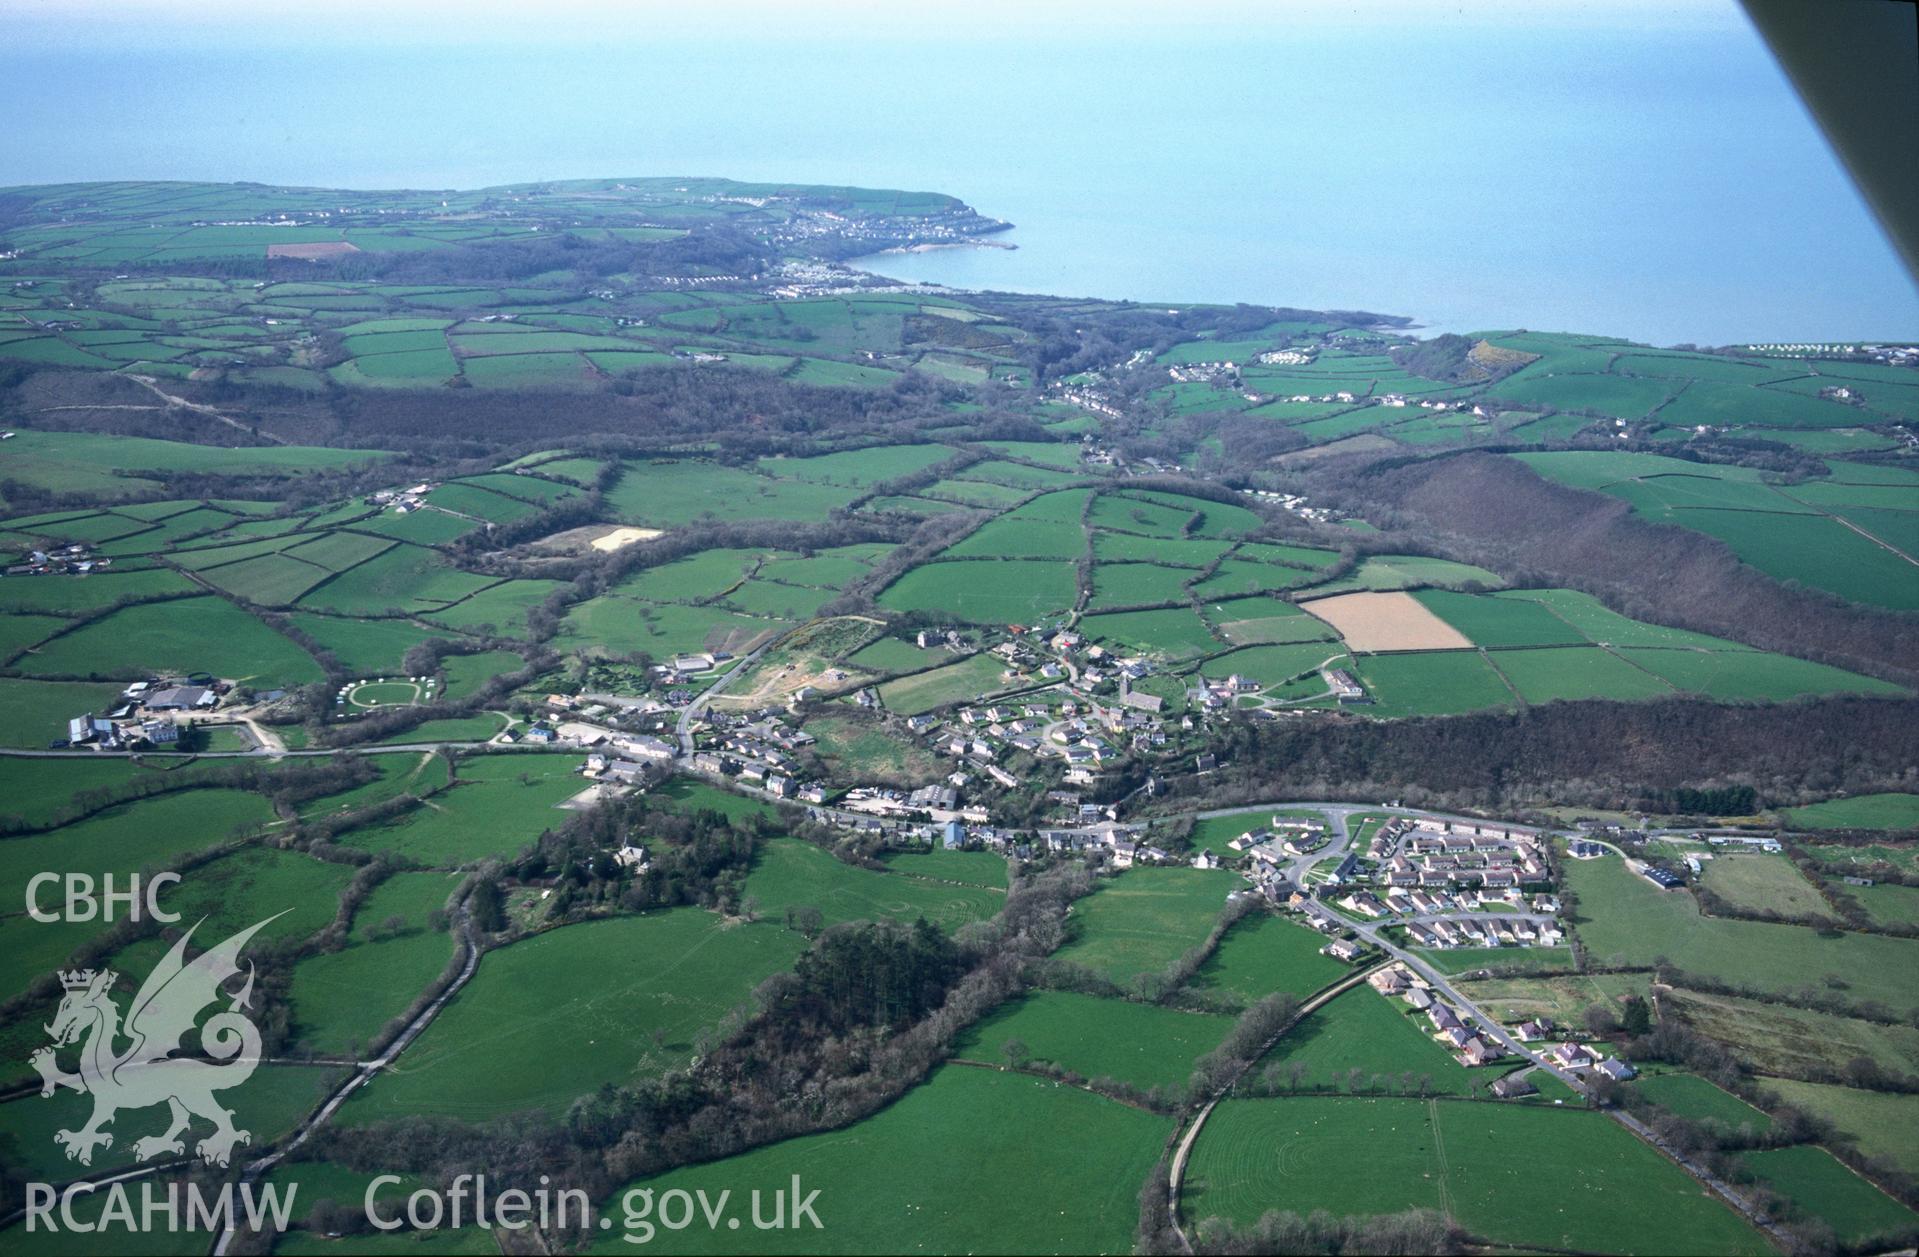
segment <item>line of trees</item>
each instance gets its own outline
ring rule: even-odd
[[[1220,769],[1202,776],[1163,764],[1154,811],[1176,812],[1254,803],[1280,796],[1308,799],[1403,799],[1408,805],[1512,814],[1546,801],[1580,807],[1630,809],[1652,792],[1709,781],[1752,785],[1766,802],[1910,788],[1919,754],[1919,700],[1834,697],[1774,705],[1716,703],[1684,698],[1631,702],[1600,700],[1559,702],[1523,710],[1375,722],[1337,715],[1270,721],[1234,717],[1214,727]]]

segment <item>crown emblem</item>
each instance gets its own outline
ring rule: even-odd
[[[84,969],[72,971],[59,971],[59,977],[63,987],[68,990],[79,990],[87,988],[93,981],[96,976],[96,971],[92,969]]]

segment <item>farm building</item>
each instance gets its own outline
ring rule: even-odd
[[[87,713],[68,721],[68,741],[77,746],[99,741],[110,743],[116,738],[116,727],[109,721]]]
[[[143,703],[148,709],[158,711],[182,711],[211,709],[218,704],[218,696],[211,690],[203,686],[189,685],[161,689],[151,692]]]

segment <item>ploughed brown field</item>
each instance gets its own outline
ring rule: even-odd
[[[287,258],[311,260],[333,257],[361,251],[354,244],[344,241],[327,242],[272,244],[267,246],[267,256],[271,258]]]
[[[1406,592],[1356,592],[1300,603],[1302,608],[1333,626],[1355,652],[1470,648],[1473,643]]]

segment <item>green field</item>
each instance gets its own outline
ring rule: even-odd
[[[701,910],[687,908],[565,926],[487,954],[474,978],[407,1052],[403,1068],[364,1087],[339,1112],[342,1123],[361,1124],[403,1114],[440,1114],[476,1121],[530,1109],[558,1115],[577,1097],[608,1083],[620,1084],[683,1066],[694,1053],[699,1033],[748,1000],[759,981],[788,967],[804,945],[798,935],[775,926],[730,924]]]
[[[885,674],[923,670],[952,657],[944,647],[922,649],[912,642],[895,637],[881,637],[847,657],[848,662],[859,668]]]
[[[1154,538],[1122,533],[1099,531],[1093,535],[1093,553],[1097,561],[1106,563],[1127,562],[1145,562],[1177,567],[1201,568],[1212,565],[1232,548],[1228,542],[1218,540]]]
[[[398,545],[324,583],[301,600],[301,606],[345,615],[377,616],[416,611],[438,610],[495,583],[495,578],[470,574],[451,567],[437,553],[414,545]]]
[[[1830,1123],[1840,1134],[1851,1138],[1860,1154],[1888,1161],[1908,1174],[1919,1170],[1919,1147],[1910,1136],[1919,1121],[1919,1095],[1866,1091],[1834,1085],[1768,1077],[1761,1082],[1761,1091],[1816,1118]]]
[[[708,1164],[675,1170],[640,1183],[654,1192],[733,1189],[735,1201],[756,1188],[769,1196],[798,1173],[807,1190],[819,1189],[816,1210],[824,1230],[710,1231],[702,1224],[670,1236],[673,1251],[691,1253],[810,1253],[826,1245],[839,1254],[892,1254],[902,1250],[902,1227],[911,1227],[910,1243],[927,1252],[1066,1254],[1129,1252],[1137,1213],[1136,1195],[1171,1129],[1169,1120],[1048,1080],[948,1064],[887,1109],[847,1129],[798,1138]],[[979,1175],[941,1167],[992,1167],[992,1206],[982,1208]],[[601,1255],[634,1250],[616,1231],[590,1250]],[[621,1193],[602,1205],[619,1221]],[[1071,1167],[1071,1188],[1063,1191],[1062,1167]]]
[[[95,493],[110,498],[142,496],[152,483],[143,484],[140,476],[156,477],[177,473],[228,475],[263,474],[298,474],[303,471],[343,467],[393,457],[383,451],[292,446],[233,448],[101,433],[17,430],[7,450],[7,477],[55,493]]]
[[[1691,1074],[1670,1073],[1645,1076],[1630,1083],[1631,1090],[1669,1112],[1689,1120],[1716,1122],[1730,1130],[1749,1127],[1757,1133],[1770,1129],[1772,1122],[1767,1114],[1703,1078]]]
[[[901,715],[912,716],[950,704],[970,701],[1007,689],[1010,683],[1002,677],[1006,665],[996,655],[981,653],[951,664],[897,678],[879,685],[878,692],[887,709]]]
[[[1125,653],[1136,653],[1164,659],[1184,659],[1219,650],[1223,644],[1215,638],[1205,620],[1191,607],[1087,615],[1080,620],[1080,628],[1088,637]]]
[[[1335,1216],[1379,1214],[1418,1208],[1445,1211],[1467,1231],[1498,1245],[1537,1250],[1709,1255],[1770,1252],[1762,1238],[1682,1170],[1601,1114],[1523,1105],[1338,1097],[1227,1100],[1218,1107],[1194,1149],[1182,1212],[1191,1219],[1222,1217],[1247,1226],[1268,1210],[1326,1210]]]
[[[1292,1088],[1292,1067],[1301,1065],[1300,1089],[1363,1093],[1464,1095],[1487,1086],[1498,1076],[1495,1070],[1466,1068],[1453,1060],[1449,1051],[1430,1038],[1430,1022],[1398,999],[1389,999],[1364,986],[1343,993],[1287,1032],[1260,1065]],[[1351,1070],[1361,1070],[1357,1091],[1352,1085]]]
[[[986,524],[943,553],[942,557],[950,559],[1044,559],[1069,562],[1080,557],[1087,549],[1086,536],[1077,519],[1025,518],[1016,511]]]
[[[42,749],[51,741],[67,739],[69,719],[89,712],[98,714],[112,706],[124,687],[117,683],[55,682],[0,678],[0,744],[11,748]]]
[[[1919,887],[1881,883],[1870,886],[1840,886],[1834,888],[1851,895],[1865,911],[1870,921],[1876,926],[1901,928],[1919,925]]]
[[[1093,503],[1087,522],[1094,527],[1158,537],[1175,538],[1184,534],[1188,523],[1203,503],[1193,499],[1180,499],[1180,505],[1175,505],[1171,495],[1111,492],[1100,495]]]
[[[1623,658],[1681,689],[1722,701],[1786,701],[1798,697],[1831,693],[1896,694],[1902,692],[1897,685],[1815,662],[1753,651],[1713,651],[1625,647],[1616,652]]]
[[[1047,614],[1072,608],[1077,596],[1074,570],[1070,563],[1009,559],[937,562],[914,567],[880,594],[876,602],[887,610],[932,612],[972,624],[1027,624]]]
[[[1605,649],[1586,647],[1556,647],[1502,650],[1488,654],[1488,661],[1529,704],[1599,698],[1625,700],[1668,696],[1675,691],[1667,682]]]
[[[1640,418],[1662,403],[1680,384],[1673,381],[1597,374],[1563,374],[1541,373],[1534,367],[1521,371],[1496,387],[1493,394],[1500,398],[1569,410],[1588,410],[1628,419]]]
[[[1609,609],[1591,595],[1566,589],[1500,591],[1490,596],[1499,599],[1534,602],[1546,607],[1590,640],[1606,646],[1691,647],[1705,650],[1742,651],[1752,649],[1726,640],[1634,620]]]
[[[1496,573],[1473,565],[1422,556],[1387,555],[1366,558],[1348,575],[1314,588],[1314,596],[1362,590],[1384,591],[1427,587],[1462,588],[1470,585],[1497,588],[1505,583]]]
[[[380,883],[356,912],[348,941],[341,950],[311,956],[295,966],[292,993],[293,1021],[299,1041],[318,1052],[342,1052],[366,1047],[389,1020],[401,1014],[445,968],[454,948],[450,935],[428,928],[428,913],[444,906],[458,878],[433,872],[401,872]]]
[[[1441,651],[1365,656],[1357,661],[1356,671],[1375,701],[1364,711],[1379,716],[1441,715],[1514,705],[1513,696],[1485,656],[1477,652]]]
[[[1094,570],[1091,606],[1094,610],[1115,607],[1152,605],[1185,600],[1185,582],[1193,578],[1190,570],[1137,563],[1101,564]]]
[[[160,899],[167,909],[181,914],[183,927],[205,919],[195,939],[207,944],[272,918],[257,937],[263,942],[303,940],[332,923],[337,915],[339,897],[354,873],[352,865],[323,862],[308,855],[252,846],[196,868]]]
[[[1290,589],[1311,583],[1317,578],[1312,572],[1274,563],[1253,562],[1237,557],[1228,557],[1220,562],[1213,574],[1194,585],[1194,592],[1200,597],[1209,599]]]
[[[832,590],[800,587],[779,582],[756,579],[748,582],[733,591],[726,599],[727,604],[750,614],[772,617],[797,622],[809,619],[816,615],[821,607],[836,596]]]
[[[514,754],[482,755],[460,761],[455,785],[391,821],[342,834],[340,842],[372,851],[392,851],[434,867],[457,867],[488,856],[512,854],[534,842],[543,830],[559,828],[571,814],[557,809],[558,804],[589,785],[577,775],[578,759],[569,755]],[[418,728],[403,736],[410,741],[432,740]]]
[[[1887,1237],[1904,1244],[1919,1227],[1919,1217],[1819,1147],[1801,1146],[1744,1153],[1739,1159],[1740,1165],[1805,1213],[1829,1224],[1842,1244],[1866,1245],[1876,1238]]]
[[[1898,1009],[1919,1006],[1919,941],[1853,933],[1825,936],[1809,928],[1702,916],[1692,896],[1684,891],[1666,892],[1627,870],[1618,858],[1568,862],[1566,878],[1579,900],[1578,933],[1593,961],[1646,965],[1663,956],[1681,969],[1743,986],[1785,994],[1808,987],[1828,988],[1834,975],[1842,975],[1852,999],[1879,999]]]
[[[1306,677],[1309,688],[1315,693],[1324,692],[1325,687],[1313,676],[1321,667],[1344,667],[1350,664],[1350,658],[1336,642],[1322,641],[1279,646],[1251,646],[1208,659],[1201,665],[1200,672],[1208,678],[1221,679],[1236,675],[1256,681],[1263,688],[1278,687],[1295,678]]]
[[[704,517],[726,520],[764,519],[804,521],[823,521],[831,510],[847,505],[860,492],[856,488],[776,478],[744,470],[704,462],[629,461],[605,499],[610,509],[622,522],[667,527],[682,525]]]
[[[1832,843],[1808,843],[1799,848],[1808,856],[1832,868],[1828,870],[1839,874],[1864,873],[1874,864],[1885,863],[1906,871],[1919,870],[1919,848],[1902,839],[1890,837],[1883,841],[1859,845]]]
[[[776,812],[771,803],[759,798],[753,798],[723,790],[704,781],[685,776],[675,776],[654,789],[648,797],[674,810],[690,813],[713,811],[736,823],[750,817],[776,818]]]
[[[1813,830],[1832,829],[1884,829],[1895,830],[1919,828],[1919,794],[1883,793],[1836,800],[1790,809],[1783,813],[1786,822],[1793,827]]]
[[[1458,989],[1470,1000],[1502,1022],[1510,1024],[1541,1017],[1567,1025],[1579,1024],[1585,1008],[1596,1005],[1619,1015],[1624,1011],[1623,995],[1631,994],[1646,995],[1650,980],[1643,974],[1584,974],[1564,973],[1551,976],[1476,979],[1462,983]]]
[[[758,618],[715,607],[646,602],[615,595],[604,595],[573,606],[551,644],[558,648],[615,654],[644,653],[660,659],[687,652],[725,650],[737,655],[749,651],[766,636],[792,627],[789,621]]]
[[[235,1126],[250,1131],[252,1147],[258,1148],[283,1136],[311,1111],[345,1075],[340,1069],[265,1062],[247,1079],[246,1085],[223,1099],[232,1110]],[[9,1166],[42,1182],[63,1183],[73,1178],[74,1166],[55,1139],[55,1131],[83,1127],[93,1104],[87,1096],[62,1089],[52,1098],[41,1099],[37,1090],[0,1104],[0,1141],[12,1144]],[[97,1150],[90,1172],[97,1174],[126,1169],[136,1164],[133,1147],[143,1136],[160,1134],[168,1124],[166,1107],[124,1108],[112,1128],[113,1146]],[[204,1251],[210,1246],[203,1236],[194,1251]],[[235,1156],[245,1155],[244,1145]]]
[[[820,717],[808,721],[805,730],[817,739],[814,748],[836,780],[909,782],[922,785],[944,775],[940,762],[919,744],[890,730],[886,725],[832,717]]]
[[[746,884],[746,894],[758,901],[759,915],[769,922],[780,923],[789,908],[808,906],[819,909],[826,924],[860,920],[890,919],[909,923],[921,916],[949,930],[968,922],[995,916],[1004,900],[1001,894],[987,887],[947,883],[895,873],[885,873],[849,865],[820,848],[794,839],[775,839],[766,843]]]
[[[837,590],[866,573],[874,561],[886,552],[887,546],[854,545],[819,551],[808,557],[772,559],[763,564],[758,573],[760,577],[785,583],[825,589]]]
[[[182,854],[211,849],[272,819],[272,807],[262,795],[228,789],[195,789],[116,805],[62,827],[0,841],[0,886],[12,904],[23,904],[27,880],[41,871],[129,874]]]
[[[1451,591],[1426,589],[1415,593],[1415,599],[1480,647],[1547,646],[1584,645],[1587,638],[1542,604],[1509,598],[1490,598]]]
[[[1761,1073],[1789,1077],[1824,1078],[1853,1058],[1865,1058],[1889,1073],[1910,1074],[1919,1070],[1919,1029],[1896,1022],[1891,1024],[1837,1015],[1786,1003],[1756,1001],[1733,996],[1683,989],[1667,994],[1662,1004],[1695,1030],[1728,1046],[1739,1058]]]
[[[717,598],[736,588],[759,564],[766,554],[757,550],[719,548],[707,550],[654,567],[641,569],[607,591],[614,595],[658,602],[694,602]]]
[[[291,606],[302,595],[331,576],[327,569],[301,560],[289,555],[262,555],[201,572],[201,577],[237,598],[258,606]]]
[[[1738,907],[1751,911],[1772,910],[1788,916],[1833,917],[1834,912],[1817,890],[1786,857],[1772,855],[1721,855],[1703,862],[1702,882],[1705,887]]]
[[[1228,843],[1246,833],[1263,833],[1269,825],[1269,817],[1280,814],[1276,809],[1271,811],[1234,811],[1224,815],[1207,818],[1195,818],[1190,840],[1194,851],[1211,851],[1225,856],[1230,854]]]
[[[331,652],[346,671],[353,676],[389,676],[398,672],[406,652],[414,646],[433,638],[451,639],[455,636],[447,631],[426,628],[405,620],[377,620],[324,616],[303,612],[296,612],[286,617],[296,628],[310,636],[323,648]]]
[[[0,842],[0,890],[10,903],[24,906],[27,881],[41,872],[89,874],[97,879],[111,873],[122,887],[128,874],[176,870],[181,857],[218,847],[272,820],[272,808],[263,796],[232,790],[200,789],[119,805],[60,828]],[[10,960],[0,987],[0,999],[9,998],[67,961],[72,951],[107,929],[98,921],[34,922],[21,911],[0,919],[0,939]],[[43,888],[41,897],[47,909],[55,909],[56,892]],[[260,917],[294,905],[276,900]]]
[[[323,679],[317,663],[296,645],[234,605],[216,597],[198,597],[136,606],[117,611],[54,640],[19,662],[22,670],[36,675],[140,679],[161,671],[202,671],[256,685],[295,686]]]
[[[1919,567],[1910,551],[1893,548],[1910,544],[1911,486],[1847,485],[1835,479],[1771,484],[1751,468],[1624,452],[1555,452],[1513,455],[1545,478],[1578,488],[1605,493],[1631,503],[1637,516],[1683,527],[1723,540],[1741,560],[1782,581],[1795,581],[1857,601],[1897,609],[1919,609]],[[1856,417],[1855,410],[1771,390],[1735,390],[1752,398],[1792,399]],[[1842,521],[1849,507],[1902,506],[1907,512]],[[1682,397],[1683,402],[1703,388],[1726,387],[1695,383]]]
[[[375,754],[366,758],[375,774],[371,781],[335,795],[323,795],[299,804],[299,816],[325,816],[347,812],[403,795],[427,796],[448,786],[452,779],[445,756],[420,751],[418,754]]]
[[[1140,1088],[1185,1086],[1196,1058],[1218,1046],[1233,1023],[1229,1017],[1178,1011],[1151,1005],[1061,991],[1040,991],[1008,1003],[974,1026],[954,1046],[959,1058],[997,1065],[1007,1062],[1004,1046],[1010,1041],[1024,1044],[1029,1051],[1016,1064],[1053,1064],[1087,1079],[1111,1078]]]
[[[1722,540],[1743,560],[1781,581],[1795,581],[1855,601],[1902,610],[1919,609],[1919,565],[1877,543],[1839,519],[1822,515],[1769,513],[1752,510],[1697,509],[1673,512],[1672,521]]]
[[[1102,883],[1096,894],[1075,903],[1069,916],[1070,940],[1055,956],[1089,968],[1112,982],[1125,984],[1142,975],[1157,974],[1207,937],[1238,879],[1224,871],[1166,868],[1134,869]]]
[[[1332,629],[1322,621],[1290,603],[1272,597],[1248,597],[1204,604],[1202,612],[1225,641],[1235,645],[1284,644],[1334,639]]]
[[[1195,990],[1229,997],[1248,1004],[1280,990],[1304,997],[1351,972],[1349,966],[1322,953],[1323,936],[1281,917],[1261,912],[1235,924],[1191,981]]]
[[[895,851],[882,855],[882,860],[897,873],[934,880],[1004,890],[1008,885],[1006,858],[992,851],[966,851],[935,848],[921,851]]]
[[[433,623],[473,632],[494,633],[506,636],[525,636],[527,612],[545,601],[555,590],[563,587],[562,582],[534,579],[505,581],[479,591],[448,606],[427,613],[427,618]]]
[[[0,579],[0,609],[10,613],[40,612],[54,614],[69,614],[97,610],[121,601],[167,594],[191,592],[195,587],[184,577],[166,569],[91,574],[86,576]]]
[[[466,698],[479,690],[494,677],[518,671],[525,666],[525,660],[519,655],[509,651],[489,651],[466,655],[454,655],[445,657],[442,662],[442,670],[445,680],[444,698],[454,700]]]
[[[392,542],[349,532],[326,532],[292,546],[285,553],[287,557],[335,572],[343,571],[390,548]]]
[[[78,803],[75,796],[85,791],[103,790],[116,793],[130,783],[145,784],[167,779],[182,781],[201,775],[198,767],[167,758],[139,764],[129,758],[79,758],[37,759],[0,755],[0,816],[16,819],[23,825],[46,825]],[[181,778],[170,778],[171,773],[185,769]]]
[[[419,545],[436,546],[458,539],[481,528],[479,523],[440,511],[416,510],[405,514],[385,513],[355,523],[354,527],[359,530]]]

